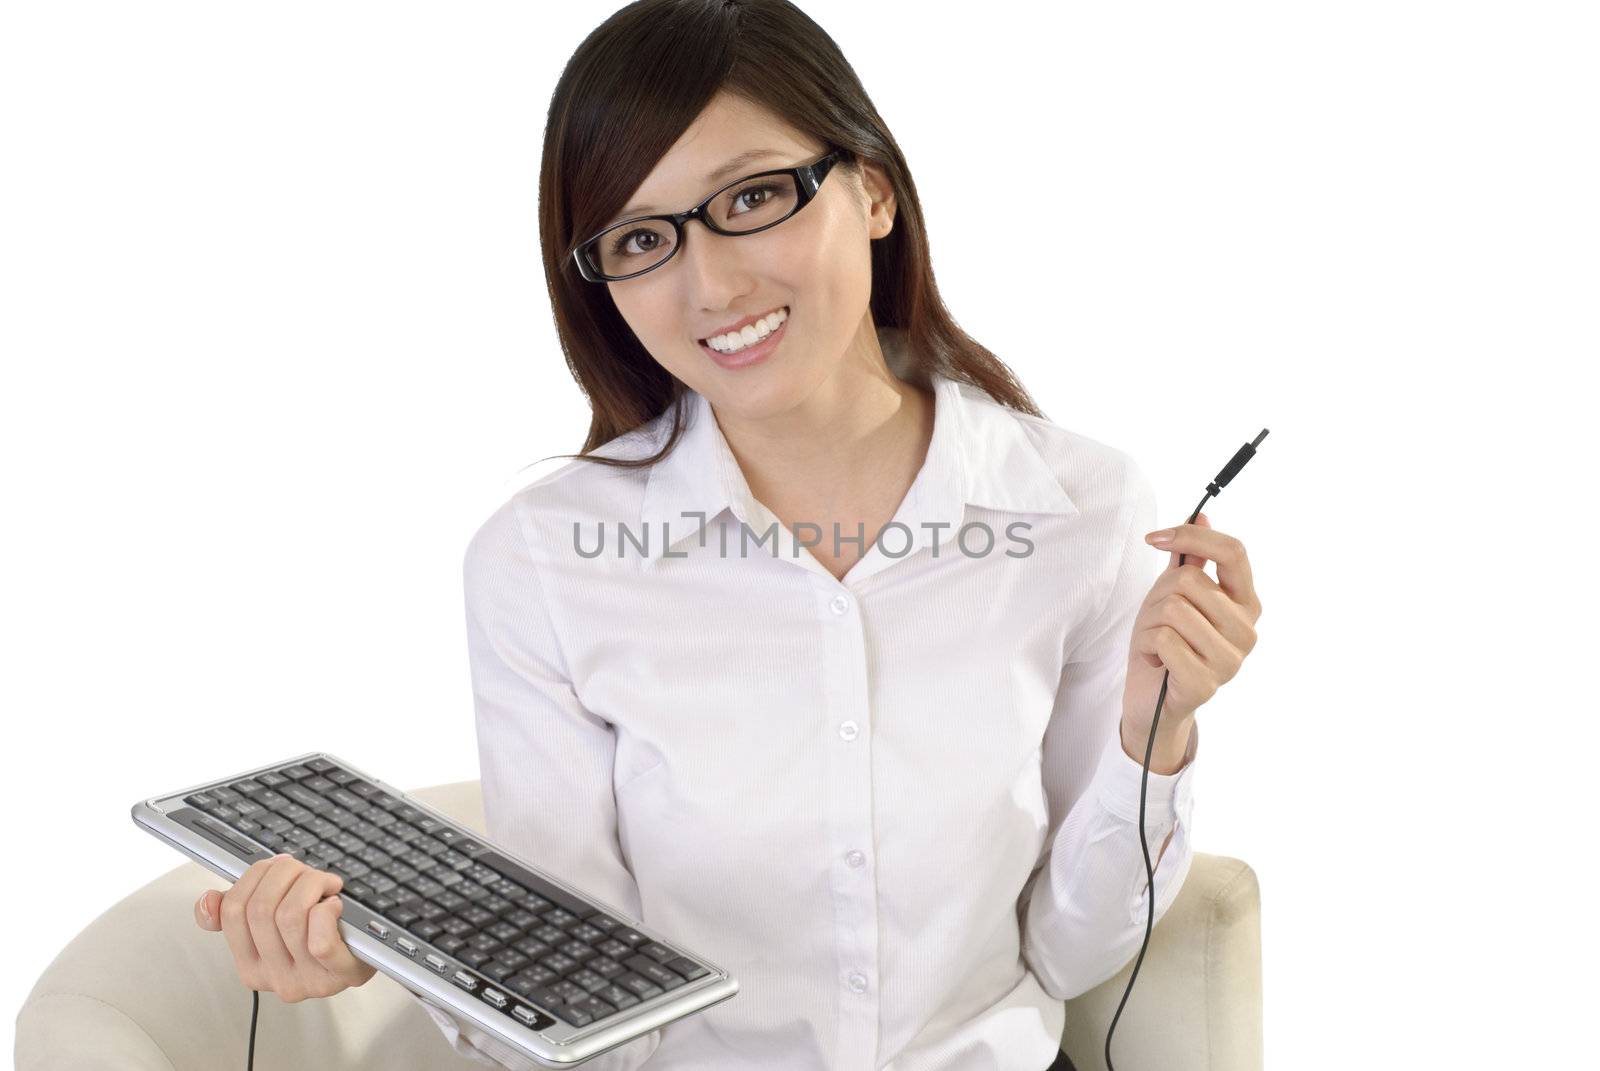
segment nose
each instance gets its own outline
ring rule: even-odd
[[[717,234],[696,218],[684,226],[682,244],[675,257],[681,263],[676,266],[703,307],[714,308],[726,306],[728,297],[747,289],[748,274],[739,252],[739,236]]]

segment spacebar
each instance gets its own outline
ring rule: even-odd
[[[586,918],[598,910],[592,905],[553,885],[524,867],[492,850],[475,857],[474,861],[484,865],[581,918]]]

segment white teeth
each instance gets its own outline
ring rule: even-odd
[[[712,337],[704,341],[709,347],[723,353],[735,353],[761,340],[774,331],[785,322],[788,312],[786,307],[778,310],[738,331]]]

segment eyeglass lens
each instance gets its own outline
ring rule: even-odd
[[[761,175],[744,180],[723,191],[707,206],[706,213],[721,230],[739,233],[753,231],[782,220],[796,211],[800,203],[798,183],[794,175]],[[621,224],[601,234],[590,244],[587,254],[590,263],[604,276],[623,276],[642,271],[661,263],[671,255],[676,237],[672,224],[668,220],[653,219]]]

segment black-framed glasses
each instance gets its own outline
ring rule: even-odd
[[[828,173],[847,153],[838,148],[812,164],[757,173],[729,183],[691,209],[680,213],[637,217],[616,224],[579,244],[572,254],[582,278],[592,282],[610,282],[633,278],[667,263],[683,244],[685,223],[698,218],[711,232],[738,237],[766,230],[794,216],[813,199]]]

